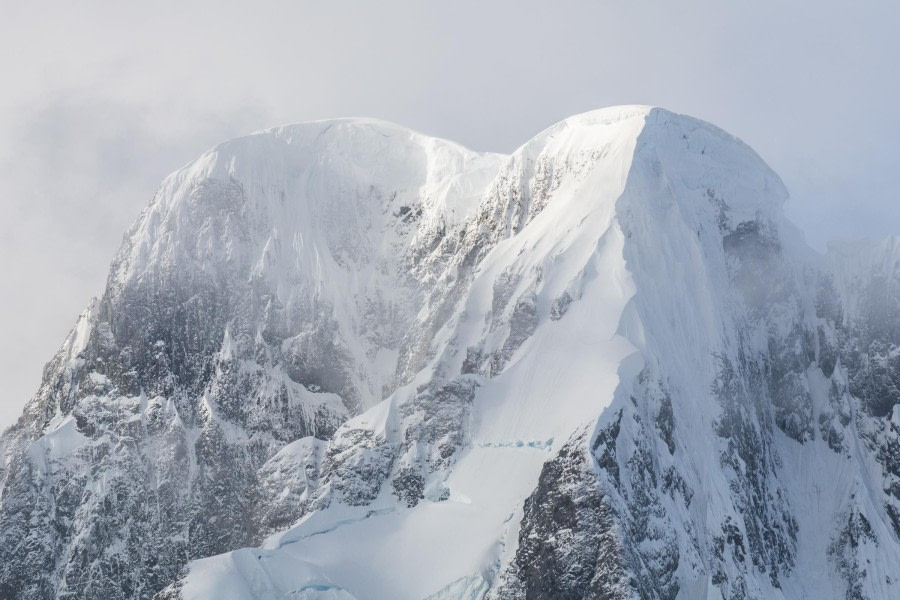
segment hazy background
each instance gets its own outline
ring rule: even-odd
[[[828,238],[900,233],[897,186],[900,83],[900,3],[890,0],[859,3],[695,0],[512,1],[246,2],[24,2],[0,0],[0,378],[0,426],[11,424],[39,383],[43,364],[52,356],[90,297],[102,293],[108,266],[126,229],[149,200],[161,178],[223,139],[279,124],[337,116],[376,116],[483,150],[508,152],[556,120],[591,109],[625,103],[655,104],[712,121],[751,144],[782,176],[794,196],[787,211],[820,249]]]

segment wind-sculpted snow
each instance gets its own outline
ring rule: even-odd
[[[572,117],[540,133],[508,157],[478,154],[380,122],[344,120],[284,127],[223,144],[168,178],[123,243],[103,297],[91,305],[45,372],[44,383],[17,426],[4,435],[0,516],[0,596],[28,598],[333,598],[876,599],[889,597],[900,579],[900,256],[897,241],[836,244],[823,257],[808,249],[781,212],[788,195],[779,179],[750,148],[712,125],[657,109],[623,106]]]
[[[376,403],[392,385],[400,340],[419,310],[423,286],[407,268],[422,243],[432,244],[447,226],[465,218],[499,160],[376,121],[333,121],[280,128],[223,144],[168,178],[131,230],[113,263],[105,295],[91,305],[45,372],[44,382],[19,424],[3,437],[3,495],[0,506],[0,596],[22,598],[74,597],[147,598],[172,581],[189,560],[257,543],[267,534],[291,524],[301,513],[299,506],[319,485],[317,442],[303,458],[275,454],[299,438],[329,439],[347,418]],[[306,478],[294,474],[298,462],[311,468]]]

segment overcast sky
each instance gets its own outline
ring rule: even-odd
[[[699,0],[500,1],[318,2],[26,2],[0,0],[0,314],[0,390],[0,426],[11,424],[40,383],[41,372],[90,298],[102,292],[108,267],[126,229],[150,199],[160,179],[219,141],[273,125],[338,116],[377,116],[481,150],[508,152],[551,123],[578,112],[618,104],[654,104],[711,121],[750,143],[781,175],[793,195],[788,211],[815,247],[834,237],[882,236],[900,231],[898,196],[900,106],[900,2],[872,0],[863,3]]]

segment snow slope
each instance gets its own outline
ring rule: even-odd
[[[547,206],[515,236],[500,241],[484,259],[469,286],[469,295],[434,343],[436,347],[466,348],[486,338],[485,353],[502,348],[508,325],[485,327],[485,320],[502,317],[492,312],[495,283],[501,276],[516,282],[511,297],[534,293],[539,325],[529,339],[497,377],[480,377],[467,429],[467,445],[441,483],[450,493],[447,502],[423,502],[410,509],[398,509],[396,499],[388,493],[359,511],[336,505],[308,516],[300,525],[269,540],[253,561],[235,562],[232,571],[247,572],[253,593],[245,596],[230,581],[221,586],[206,570],[218,570],[217,557],[196,564],[183,590],[185,597],[273,597],[316,586],[334,586],[356,597],[421,598],[440,594],[463,580],[471,595],[484,591],[499,567],[504,547],[514,542],[522,501],[534,485],[542,464],[575,430],[589,426],[612,399],[619,381],[620,364],[635,348],[616,332],[623,310],[634,290],[622,256],[623,238],[614,221],[615,204],[622,191],[645,112],[642,108],[580,116],[543,134],[510,157],[512,168],[552,155],[555,164],[568,165],[602,153],[605,160],[559,182],[545,201]],[[423,369],[423,383],[435,370],[460,371],[465,352],[445,352]],[[568,289],[581,298],[567,319],[551,322],[549,314],[553,301]],[[395,410],[409,389],[402,389],[373,411]],[[371,416],[374,434],[385,435],[385,421]],[[591,201],[570,201],[582,190],[592,190]],[[296,563],[310,566],[303,571],[268,566]],[[272,582],[260,573],[276,573]],[[544,279],[538,274],[544,270],[553,275]]]
[[[20,426],[5,435],[0,534],[9,542],[24,531],[35,536],[26,560],[0,571],[0,585],[25,597],[140,597],[249,599],[262,598],[654,598],[886,598],[900,579],[900,265],[896,241],[835,244],[824,257],[809,249],[781,212],[788,193],[776,174],[745,144],[707,123],[653,107],[625,106],[573,116],[543,131],[509,156],[482,155],[378,121],[342,120],[279,128],[223,144],[168,178],[131,232],[113,266],[106,295],[86,312],[54,362]],[[154,570],[142,567],[161,555],[179,557]],[[57,566],[43,579],[32,575],[40,561]],[[146,518],[156,503],[172,518]],[[134,538],[155,541],[140,555]]]
[[[338,590],[352,597],[459,598],[539,596],[553,572],[538,572],[536,590],[520,569],[534,568],[535,556],[517,565],[530,516],[523,514],[523,502],[536,489],[545,463],[572,441],[591,453],[602,493],[616,506],[620,543],[637,547],[621,581],[585,591],[548,587],[548,595],[631,597],[884,597],[898,568],[897,535],[872,491],[858,513],[887,551],[872,553],[856,541],[869,571],[855,569],[860,558],[840,556],[843,518],[853,525],[861,488],[878,484],[880,466],[869,455],[842,457],[806,431],[803,419],[829,402],[829,389],[845,377],[839,370],[826,376],[814,362],[791,369],[766,366],[756,382],[756,361],[798,361],[790,345],[799,328],[816,330],[815,292],[796,288],[821,261],[803,245],[780,211],[788,194],[777,176],[744,144],[710,125],[653,108],[623,107],[573,117],[545,131],[512,155],[481,199],[478,240],[491,248],[480,256],[454,312],[432,342],[434,358],[412,381],[421,388],[457,373],[477,379],[471,410],[460,422],[465,438],[449,466],[424,469],[424,500],[407,506],[383,484],[377,497],[360,507],[338,502],[316,505],[293,527],[231,565],[229,577],[253,581],[249,596],[209,575],[232,556],[208,558],[193,565],[182,589],[183,597],[286,597],[300,590]],[[338,431],[361,428],[390,444],[411,434],[396,417],[414,392],[403,387],[378,407]],[[596,448],[611,427],[616,431],[615,466],[605,463]],[[398,464],[413,464],[409,450],[394,457],[392,476],[399,476]],[[613,564],[592,563],[595,572],[615,580]],[[551,553],[566,545],[551,537],[541,553]],[[737,364],[740,382],[725,380]],[[787,397],[788,406],[760,407]],[[728,397],[734,384],[746,389]]]
[[[104,296],[92,303],[45,372],[43,384],[18,424],[1,442],[5,499],[0,500],[0,532],[9,553],[0,558],[2,594],[24,597],[148,597],[172,580],[187,560],[254,543],[296,517],[295,497],[302,497],[307,482],[284,465],[268,462],[284,445],[304,437],[328,438],[345,419],[380,401],[396,384],[394,374],[402,338],[423,303],[422,283],[408,266],[449,227],[466,218],[500,163],[498,156],[481,154],[383,122],[355,119],[285,126],[221,144],[164,180],[153,200],[128,233],[111,268]],[[58,446],[56,426],[72,418],[85,438],[66,436],[69,454],[51,453],[51,469],[22,460]]]

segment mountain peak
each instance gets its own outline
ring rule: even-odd
[[[622,106],[576,115],[547,128],[508,156],[482,154],[375,119],[340,119],[278,127],[220,144],[169,177],[126,236],[101,299],[92,303],[52,362],[18,426],[0,437],[0,595],[35,600],[70,596],[254,600],[260,597],[438,599],[756,597],[887,598],[900,575],[900,431],[894,426],[900,402],[896,240],[842,249],[815,260],[780,212],[788,194],[780,180],[747,145],[708,123],[650,106]]]

